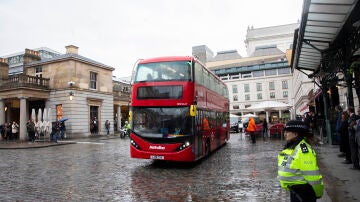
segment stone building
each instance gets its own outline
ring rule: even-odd
[[[255,51],[253,57],[239,57],[235,54],[233,52],[229,53],[236,57],[232,59],[226,57],[227,59],[216,61],[207,62],[205,65],[217,75],[228,85],[230,102],[230,111],[232,114],[243,115],[247,113],[254,113],[255,111],[247,109],[247,108],[264,101],[275,101],[285,103],[287,104],[291,102],[291,94],[292,84],[291,80],[292,76],[285,54],[275,47],[272,46],[267,48],[263,47]],[[267,117],[268,120],[273,121],[277,121],[281,118],[290,118],[290,114],[288,110],[272,110],[269,112],[256,112],[264,118]]]
[[[111,132],[114,132],[114,126],[121,127],[121,106],[128,106],[128,101],[130,93],[130,83],[122,82],[113,79],[112,73],[114,68],[82,56],[78,54],[78,47],[70,45],[66,47],[66,54],[60,54],[48,49],[34,50],[26,49],[24,54],[12,55],[1,59],[0,68],[0,124],[6,122],[15,121],[19,123],[20,129],[20,139],[23,140],[27,139],[26,122],[31,118],[35,117],[35,121],[42,121],[47,118],[49,122],[53,122],[62,118],[69,118],[66,122],[67,136],[90,136],[90,120],[96,116],[98,124],[99,134],[105,134],[105,129],[104,124],[106,120],[113,121]],[[41,111],[48,111],[50,115],[48,118],[45,114],[40,118],[37,118]]]
[[[299,27],[299,23],[293,23],[289,24],[273,26],[257,28],[252,27],[248,27],[246,36],[245,43],[247,54],[250,57],[257,47],[267,46],[271,45],[275,45],[280,51],[285,52],[289,49],[292,44],[294,36],[294,30]]]

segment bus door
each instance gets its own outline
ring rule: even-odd
[[[195,158],[197,159],[201,157],[202,155],[202,147],[203,143],[202,139],[203,135],[202,135],[201,131],[196,130],[195,133],[194,139],[195,139],[194,143],[195,147]]]
[[[200,116],[196,116],[195,123],[194,146],[195,144],[195,157],[196,159],[200,157],[202,157],[203,153],[203,139],[202,126],[202,122],[200,118]]]

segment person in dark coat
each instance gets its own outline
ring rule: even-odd
[[[356,125],[354,126],[355,132],[355,136],[357,144],[357,151],[358,159],[360,159],[360,116],[359,118],[360,112],[360,106],[357,111],[358,113],[358,119],[356,121]]]
[[[52,122],[52,130],[50,136],[52,140],[56,143],[57,143],[60,131],[60,122],[58,121],[54,122]]]
[[[262,123],[263,127],[263,138],[265,141],[266,136],[267,138],[268,130],[268,125],[266,119],[266,117],[263,121],[263,125]]]
[[[353,164],[352,170],[353,169],[360,170],[359,162],[357,146],[357,144],[355,136],[355,131],[357,116],[355,113],[354,107],[349,106],[348,111],[350,115],[348,123],[349,123],[348,129],[349,133],[349,142],[351,154],[351,160]]]
[[[315,112],[315,107],[313,106],[309,106],[309,112],[306,114],[304,122],[306,125],[310,130],[310,132],[314,134],[314,135],[318,135],[317,132],[317,118]]]
[[[66,129],[65,123],[66,122],[63,121],[59,122],[60,132],[60,136],[61,140],[65,139],[65,135]]]
[[[351,159],[351,155],[349,141],[349,136],[348,125],[349,115],[347,111],[343,111],[342,113],[341,126],[339,130],[340,134],[341,143],[342,145],[340,146],[345,154],[345,160],[343,163],[347,164],[351,164],[352,163]]]
[[[1,136],[4,140],[5,138],[5,126],[3,123],[1,126],[0,124],[0,130]]]
[[[336,116],[336,125],[335,130],[339,143],[339,148],[340,152],[339,157],[341,157],[345,156],[345,153],[343,145],[344,143],[342,141],[341,136],[341,132],[342,116],[342,111],[343,113],[341,106],[337,105],[339,106],[335,106]]]
[[[34,142],[35,140],[35,124],[31,118],[27,123],[26,126],[28,134],[28,137],[30,142]]]

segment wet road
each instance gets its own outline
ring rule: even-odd
[[[94,142],[86,141],[75,144],[37,149],[11,150],[2,150],[0,157],[0,201],[288,201],[288,193],[282,191],[276,178],[277,173],[277,155],[283,144],[280,140],[272,140],[265,142],[259,139],[254,146],[249,140],[238,134],[232,134],[231,138],[227,145],[215,152],[210,157],[192,165],[188,164],[154,162],[150,160],[130,159],[129,154],[129,139],[111,139]]]

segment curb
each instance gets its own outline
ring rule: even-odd
[[[40,144],[34,143],[31,144],[27,143],[23,143],[5,144],[0,144],[0,150],[19,149],[25,149],[42,148],[55,146],[59,146],[71,144],[76,144],[76,142],[74,141],[65,142],[51,143],[38,143]]]
[[[26,141],[18,142],[12,142],[0,143],[0,150],[19,149],[27,149],[42,148],[55,146],[59,146],[71,144],[75,144],[79,141],[88,140],[101,140],[116,139],[121,137],[114,135],[106,136],[100,135],[96,135],[98,136],[91,136],[87,138],[83,138],[67,140],[63,141],[58,141],[58,143],[50,142],[37,142],[29,144],[30,143]]]

